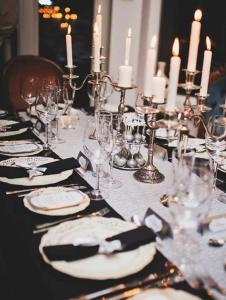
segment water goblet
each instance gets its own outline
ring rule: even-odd
[[[29,76],[27,77],[26,77],[22,85],[21,90],[21,97],[29,106],[29,116],[31,119],[31,107],[37,100],[39,92],[40,85],[39,82],[39,78],[34,76]]]

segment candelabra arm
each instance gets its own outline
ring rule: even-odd
[[[105,78],[109,80],[110,84],[114,83],[113,82],[111,77],[109,77],[111,76],[106,74],[102,76],[102,80],[106,79]]]
[[[73,87],[72,80],[69,81],[71,88],[72,88],[77,91],[82,89],[85,83],[88,79],[89,78],[93,77],[92,76],[92,74],[88,74],[88,76],[87,74],[80,86],[76,87],[76,85],[74,86]]]

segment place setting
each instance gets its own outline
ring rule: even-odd
[[[25,186],[38,186],[51,184],[56,183],[62,181],[66,179],[72,175],[75,168],[79,167],[77,160],[73,158],[63,159],[55,159],[51,157],[33,156],[29,156],[27,157],[17,157],[4,160],[0,161],[0,181],[3,183],[7,183],[12,185]]]
[[[33,123],[30,121],[21,122],[10,120],[6,120],[0,119],[0,137],[6,137],[10,136],[19,135],[27,131],[29,129],[27,128],[33,127]]]
[[[32,140],[26,139],[28,140],[18,140],[4,141],[0,141],[0,155],[12,157],[29,156],[35,155],[43,151],[43,147],[41,143],[38,141]]]

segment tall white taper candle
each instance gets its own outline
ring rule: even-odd
[[[71,26],[69,25],[68,29],[68,33],[66,35],[66,44],[67,60],[67,66],[69,67],[73,67],[73,63],[72,48],[72,38],[70,32],[71,34]]]
[[[155,72],[156,66],[156,49],[157,37],[155,36],[153,36],[151,40],[150,47],[147,52],[146,65],[144,77],[144,96],[149,97],[151,97],[153,94],[153,77]]]
[[[179,56],[179,40],[177,37],[174,42],[172,51],[173,55],[171,58],[170,63],[169,83],[167,101],[166,110],[170,112],[174,111],[175,110],[177,95],[177,91],[179,76],[181,60]]]
[[[192,22],[190,38],[189,51],[188,57],[187,70],[191,72],[195,72],[196,70],[197,59],[199,46],[200,36],[201,26],[201,22],[202,14],[201,10],[196,10],[195,12],[194,19],[196,19]]]
[[[99,41],[100,48],[102,45],[102,20],[101,9],[101,5],[99,5],[98,8],[98,12],[96,16],[96,22],[98,26],[99,36],[98,35]]]
[[[200,92],[200,96],[207,96],[208,90],[209,77],[211,64],[212,56],[211,46],[211,42],[208,36],[206,38],[206,42],[207,50],[204,51],[203,65],[202,70],[201,85]]]
[[[99,29],[97,24],[96,21],[94,25],[93,38],[93,42],[94,46],[93,51],[93,71],[96,72],[100,72],[100,46],[99,33]]]

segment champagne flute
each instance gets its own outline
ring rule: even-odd
[[[226,157],[226,120],[225,116],[217,115],[210,118],[207,125],[208,131],[206,134],[206,143],[205,143],[207,151],[213,163],[214,177],[213,184],[213,188],[216,192],[217,173],[219,165],[225,163]],[[226,203],[226,196],[225,194],[221,194],[217,196],[218,200],[224,203]]]
[[[31,119],[31,107],[37,100],[39,92],[39,86],[40,88],[39,82],[39,78],[34,76],[30,76],[26,77],[22,85],[21,90],[21,97],[29,106],[29,116]]]
[[[57,112],[57,105],[55,101],[53,100],[54,96],[54,90],[52,89],[46,88],[48,89],[43,89],[40,94],[40,96],[35,106],[37,115],[40,119],[45,125],[46,137],[46,141],[43,146],[43,149],[46,150],[50,149],[49,138],[49,124],[56,118]]]

